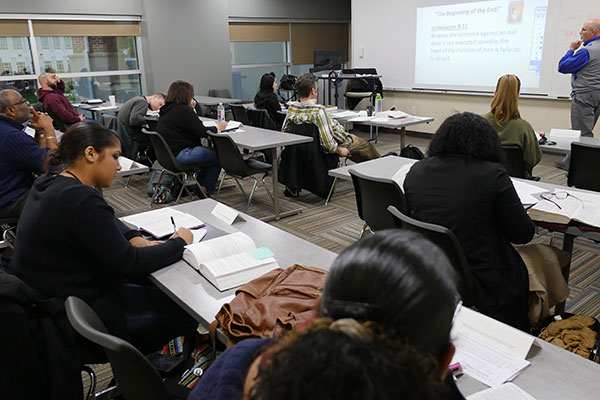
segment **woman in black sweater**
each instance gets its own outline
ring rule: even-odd
[[[10,266],[13,272],[29,285],[46,296],[64,299],[72,295],[80,297],[94,309],[111,333],[130,341],[143,351],[155,350],[170,339],[193,330],[198,324],[157,288],[152,285],[141,285],[133,283],[145,280],[145,276],[180,259],[185,245],[191,243],[193,234],[187,229],[181,228],[169,239],[163,242],[150,242],[115,218],[113,210],[95,189],[110,187],[120,167],[118,160],[121,150],[119,140],[113,132],[95,123],[80,122],[65,133],[57,150],[49,156],[53,165],[65,165],[64,171],[56,175],[46,174],[36,180],[20,219],[13,257]]]
[[[221,131],[227,126],[227,122],[219,122],[216,127],[207,128],[200,120],[194,110],[195,103],[193,86],[187,82],[179,80],[172,83],[169,87],[164,106],[160,110],[160,115],[156,129],[163,137],[176,157],[177,161],[183,165],[206,164],[196,175],[196,179],[205,189],[208,194],[213,193],[221,170],[216,153],[208,147],[202,146],[201,139],[208,137],[207,130],[214,132]]]
[[[273,73],[267,73],[262,76],[260,83],[260,88],[254,99],[255,107],[259,109],[266,109],[273,121],[277,121],[280,119],[277,113],[282,110],[280,104],[274,91],[277,89],[277,83]]]

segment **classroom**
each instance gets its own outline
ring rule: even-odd
[[[5,0],[0,11],[0,332],[2,368],[0,384],[3,399],[129,399],[352,399],[375,398],[461,399],[595,399],[600,389],[600,183],[595,172],[600,160],[600,14],[595,0],[407,0],[304,0],[137,0],[96,2]]]

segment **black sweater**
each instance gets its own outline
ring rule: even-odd
[[[206,128],[191,107],[183,104],[168,102],[160,110],[160,115],[156,129],[163,137],[171,149],[176,157],[182,149],[189,147],[201,146],[200,139],[208,137],[207,130],[218,132],[215,127]]]
[[[33,186],[20,219],[13,257],[10,266],[11,270],[25,282],[45,296],[65,299],[72,294],[89,303],[100,316],[111,332],[123,329],[124,317],[118,310],[121,306],[116,290],[122,279],[134,280],[145,276],[180,259],[183,252],[184,240],[180,238],[167,240],[164,244],[148,247],[135,247],[127,240],[137,235],[136,231],[128,229],[115,217],[113,210],[98,192],[72,178],[46,174],[37,179]]]
[[[503,166],[499,163],[477,160],[470,160],[463,156],[429,157],[416,163],[410,170],[405,179],[404,186],[410,213],[415,219],[444,226],[451,230],[457,237],[465,253],[474,277],[475,305],[485,314],[522,329],[527,327],[528,274],[525,265],[511,243],[524,244],[533,238],[535,227],[525,210]]]
[[[277,112],[281,111],[281,107],[274,91],[270,90],[271,91],[260,91],[256,94],[254,99],[255,107],[259,109],[266,109],[270,116],[273,121],[278,121]]]

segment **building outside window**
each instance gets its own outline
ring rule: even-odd
[[[3,75],[11,75],[12,73],[12,68],[11,63],[3,62],[2,65],[3,71]]]
[[[43,37],[45,38],[41,38],[41,48],[45,50],[49,50],[50,48],[50,42],[48,37]]]
[[[13,37],[13,49],[18,50],[22,50],[23,48],[22,41],[20,37]]]
[[[61,48],[61,42],[60,37],[52,37],[53,49],[58,50],[62,49]]]
[[[6,37],[0,37],[0,50],[8,50],[8,42]]]

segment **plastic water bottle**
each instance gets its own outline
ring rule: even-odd
[[[382,97],[380,93],[377,93],[375,100],[375,113],[382,112]]]
[[[219,103],[218,107],[217,108],[217,119],[219,122],[224,121],[225,121],[225,109],[222,103]]]

